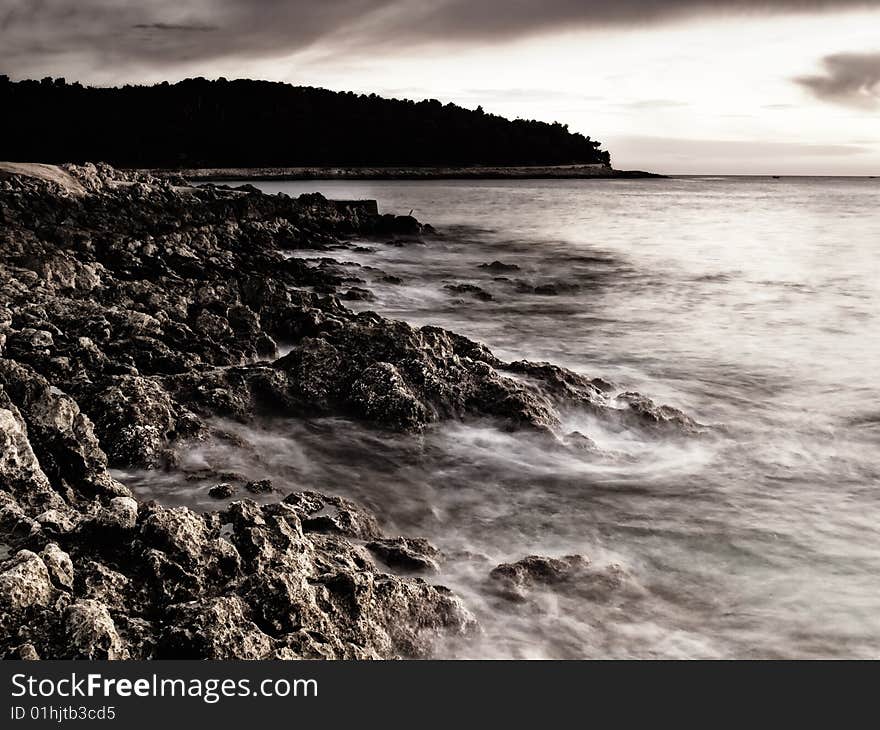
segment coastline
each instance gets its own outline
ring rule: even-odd
[[[280,181],[339,179],[337,180],[445,180],[468,179],[472,180],[489,179],[642,179],[651,178],[666,179],[665,175],[638,170],[617,170],[601,164],[580,165],[429,167],[390,166],[386,167],[348,167],[336,166],[231,168],[153,169],[140,171],[159,177],[182,177],[195,182],[206,182],[231,180]]]
[[[507,433],[518,432],[559,453],[598,448],[585,434],[566,431],[563,414],[578,408],[613,426],[692,437],[702,428],[682,411],[549,363],[501,360],[480,343],[436,326],[417,327],[367,311],[358,313],[343,303],[369,296],[357,274],[339,261],[367,241],[377,246],[431,245],[441,234],[410,216],[378,215],[369,206],[330,202],[319,193],[292,197],[213,187],[198,188],[100,165],[0,165],[0,447],[0,657],[14,659],[349,659],[430,657],[436,641],[473,636],[479,623],[460,597],[436,581],[442,564],[471,558],[445,553],[421,537],[388,532],[382,516],[339,494],[319,492],[295,479],[268,479],[258,472],[218,470],[203,462],[187,464],[180,455],[205,444],[261,451],[230,431],[231,425],[343,418],[375,432],[414,438],[444,422],[489,421]],[[549,573],[567,587],[600,585],[613,592],[629,586],[611,567],[595,567],[582,555],[552,558],[527,554],[509,563],[477,564],[492,595],[514,604],[546,586]],[[172,482],[189,497],[177,507],[135,487],[138,473]]]

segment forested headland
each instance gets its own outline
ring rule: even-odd
[[[90,87],[57,79],[14,81],[0,75],[0,160],[50,163],[105,161],[117,166],[144,168],[348,166],[421,166],[610,164],[610,156],[595,139],[569,131],[567,125],[503,117],[434,100],[410,101],[264,81],[193,78],[173,84],[166,82],[151,86]]]

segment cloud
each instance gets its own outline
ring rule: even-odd
[[[356,19],[361,19],[400,0],[337,0],[318,2],[307,0],[156,0],[137,3],[121,3],[116,0],[4,0],[0,6],[0,68],[16,77],[41,69],[46,73],[103,71],[117,67],[143,72],[152,69],[167,69],[225,58],[267,58],[284,56],[303,49]]]
[[[619,144],[631,151],[656,153],[660,151],[670,158],[690,159],[703,156],[725,159],[737,159],[746,155],[764,158],[773,161],[799,157],[850,157],[874,152],[871,147],[853,144],[818,144],[780,141],[754,140],[725,140],[669,138],[649,136],[621,136],[615,138]]]
[[[620,107],[628,111],[651,110],[655,110],[686,107],[691,105],[687,102],[668,99],[643,99],[619,104]]]
[[[688,139],[651,136],[605,135],[602,139],[612,151],[617,168],[626,169],[635,167],[673,174],[781,174],[804,175],[828,174],[857,175],[876,174],[880,163],[880,151],[876,143],[856,144],[829,144],[763,140]]]
[[[824,74],[795,78],[796,82],[807,89],[818,98],[824,101],[861,109],[880,109],[880,52],[877,53],[841,53],[828,56],[821,60],[824,67]]]
[[[398,3],[401,21],[411,32],[433,36],[488,39],[508,38],[550,30],[577,27],[599,27],[615,25],[646,25],[703,15],[739,13],[805,13],[880,6],[879,0],[613,0],[541,0],[426,0]]]
[[[817,12],[863,7],[880,7],[880,0],[614,0],[339,0],[156,0],[120,3],[116,0],[3,0],[0,6],[0,69],[14,76],[42,73],[101,75],[130,73],[142,77],[155,70],[191,69],[214,60],[280,58],[316,46],[329,53],[365,57],[378,47],[395,52],[427,43],[475,43],[506,40],[563,29],[642,25],[673,21],[691,16],[730,13]]]
[[[136,29],[162,31],[202,32],[208,32],[218,30],[218,26],[193,24],[188,25],[180,24],[156,23],[138,23],[132,26]]]

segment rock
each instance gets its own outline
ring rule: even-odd
[[[103,532],[114,534],[131,532],[135,527],[138,516],[138,504],[132,497],[117,497],[112,499],[106,507],[100,510],[94,520]]]
[[[26,643],[17,648],[17,658],[26,661],[39,661],[40,657],[34,645],[30,643]]]
[[[50,543],[43,550],[40,555],[44,564],[47,568],[50,578],[55,587],[69,591],[73,588],[74,572],[73,564],[69,554],[65,552],[55,543]]]
[[[8,361],[0,361],[0,382],[19,409],[37,446],[35,452],[46,475],[56,485],[67,484],[88,494],[113,495],[128,495],[128,490],[112,478],[107,471],[107,460],[93,431],[92,423],[80,410],[75,400],[50,384],[47,380],[28,367]]]
[[[267,479],[259,480],[247,482],[244,486],[245,490],[254,494],[267,494],[275,491],[271,481]]]
[[[208,494],[215,499],[228,499],[235,495],[236,491],[234,487],[228,483],[220,483],[210,488]]]
[[[0,610],[11,611],[19,611],[36,606],[47,606],[51,599],[53,591],[49,572],[46,565],[39,556],[28,550],[20,550],[12,558],[0,563]]]
[[[55,509],[50,509],[37,515],[35,519],[45,531],[58,535],[64,535],[72,531],[75,526],[74,518],[71,514]]]
[[[169,608],[169,624],[160,642],[160,652],[163,657],[177,659],[252,660],[267,658],[274,647],[274,642],[248,619],[249,607],[239,596],[225,596],[203,601],[176,605]]]
[[[601,453],[601,450],[595,442],[595,441],[582,433],[577,431],[572,431],[563,438],[563,443],[572,450],[590,453]]]
[[[397,236],[417,236],[422,233],[423,227],[412,215],[398,216],[386,214],[375,219],[374,227],[374,231],[379,234],[391,234]]]
[[[479,265],[479,268],[488,270],[492,272],[501,272],[516,271],[521,268],[515,264],[506,264],[496,260],[488,264],[484,263]]]
[[[0,387],[0,484],[23,504],[35,508],[49,509],[59,506],[63,506],[63,502],[52,489],[48,479],[42,470],[30,443],[27,428],[17,408],[9,400],[4,391]]]
[[[490,293],[478,286],[470,284],[447,284],[443,288],[455,293],[466,294],[474,297],[482,301],[490,301],[494,298]]]
[[[614,399],[614,403],[626,406],[622,412],[629,416],[626,421],[640,426],[671,431],[680,434],[693,434],[699,432],[699,426],[694,420],[676,408],[664,405],[658,405],[642,394],[630,392],[626,392],[619,395]]]
[[[351,385],[350,401],[360,416],[367,419],[383,422],[396,430],[414,430],[419,428],[430,419],[429,411],[417,397],[396,367],[392,363],[382,362],[367,367]]]
[[[325,495],[314,492],[296,492],[285,496],[284,503],[291,506],[300,518],[303,530],[307,532],[334,533],[358,539],[368,540],[378,538],[382,535],[375,517],[354,502],[342,497]]]
[[[84,599],[75,602],[67,608],[64,614],[64,626],[66,638],[65,658],[94,660],[109,659],[128,659],[128,653],[125,649],[117,631],[116,626],[106,607],[98,601],[90,599]]]
[[[513,563],[501,564],[491,571],[489,575],[493,588],[498,595],[514,602],[526,601],[531,591],[537,589],[552,590],[581,600],[604,601],[623,590],[632,595],[639,595],[641,591],[623,569],[616,565],[599,568],[594,567],[586,556],[569,555],[561,558],[554,558],[539,556],[529,556]]]
[[[357,287],[352,287],[343,294],[341,298],[347,301],[375,301],[375,295],[369,290]]]
[[[440,552],[426,540],[422,538],[412,538],[396,537],[371,541],[366,544],[366,548],[392,568],[398,568],[405,571],[437,573],[439,569]]]

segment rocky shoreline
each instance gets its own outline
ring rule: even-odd
[[[420,327],[345,308],[342,300],[367,296],[360,280],[328,254],[358,247],[354,237],[412,245],[441,234],[409,216],[379,215],[364,206],[337,204],[318,195],[268,196],[251,188],[191,187],[184,181],[96,166],[0,166],[0,656],[7,658],[377,658],[429,656],[436,637],[480,630],[459,598],[429,580],[442,556],[423,539],[385,534],[375,516],[343,497],[255,481],[246,474],[212,474],[223,509],[205,513],[138,500],[110,469],[176,470],[180,451],[199,441],[234,437],[217,428],[218,419],[345,417],[388,431],[418,432],[449,419],[488,419],[509,430],[525,429],[570,448],[594,448],[587,435],[563,433],[561,414],[580,408],[610,422],[688,435],[699,429],[685,414],[614,386],[546,363],[502,362],[481,344],[436,327]],[[559,560],[532,557],[492,571],[502,593],[520,600],[531,585],[598,579],[576,555]]]
[[[339,179],[344,180],[379,180],[532,179],[631,179],[664,178],[664,175],[637,170],[618,170],[603,164],[572,164],[574,165],[431,167],[291,167],[267,168],[197,168],[181,170],[156,170],[144,171],[159,177],[169,177],[183,176],[188,180],[202,182],[235,180],[278,181]]]

